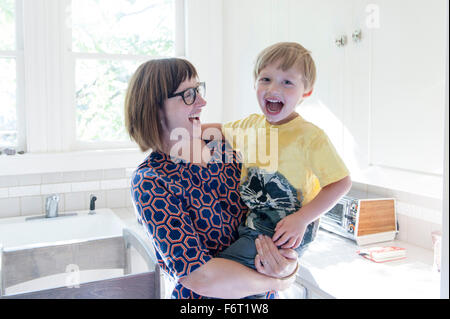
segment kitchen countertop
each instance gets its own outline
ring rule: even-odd
[[[440,273],[433,269],[433,251],[419,247],[397,240],[367,245],[360,247],[355,242],[324,230],[320,229],[317,237],[305,253],[300,262],[302,266],[308,269],[320,289],[336,298],[343,299],[419,299],[439,298],[440,290]],[[406,248],[406,259],[381,263],[375,263],[360,256],[355,252],[362,248],[374,247],[375,246],[396,246]]]
[[[320,229],[317,238],[310,246],[300,261],[301,266],[305,271],[300,270],[299,275],[309,282],[317,285],[317,290],[325,292],[324,296],[342,299],[418,299],[439,298],[440,286],[440,273],[433,269],[433,251],[412,245],[405,242],[394,240],[395,241],[367,245],[363,248],[378,246],[399,246],[407,249],[407,258],[402,260],[380,263],[375,263],[360,256],[355,252],[361,248],[355,242],[324,230]],[[133,208],[113,209],[113,212],[129,227],[151,243],[142,226],[137,223],[134,213]]]

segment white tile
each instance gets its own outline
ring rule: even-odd
[[[101,189],[103,190],[118,189],[129,188],[129,180],[126,178],[122,179],[118,179],[106,180],[101,181]]]
[[[65,210],[65,198],[66,194],[58,194],[58,195],[60,199],[58,206],[59,213],[60,212],[66,211]],[[45,199],[44,197],[44,203],[43,201],[44,208],[44,212],[45,210]]]
[[[437,210],[441,210],[442,208],[442,201],[438,199],[405,192],[394,190],[390,190],[392,197],[396,198],[398,201],[405,202],[409,204],[423,207],[428,209]]]
[[[31,196],[41,195],[41,186],[39,185],[33,185],[31,186],[25,186],[13,187],[9,188],[9,197]]]
[[[42,174],[42,184],[50,184],[63,183],[64,181],[63,174],[62,172],[58,172],[56,173],[50,173]]]
[[[22,197],[20,198],[21,208],[21,215],[23,216],[39,214],[43,214],[44,211],[43,206],[43,200],[41,196],[25,196],[27,197]]]
[[[82,210],[86,210],[88,207],[87,199],[84,192],[77,192],[75,193],[69,193],[65,194],[65,211]]]
[[[354,182],[353,180],[351,190],[349,191],[354,191],[354,192],[366,194],[363,196],[367,196],[367,186],[368,185],[356,182]]]
[[[406,215],[401,214],[397,214],[397,219],[399,227],[399,231],[397,237],[398,240],[407,242],[408,238],[408,227],[407,229],[408,223],[408,218],[410,218]]]
[[[60,183],[56,184],[45,184],[41,185],[41,193],[42,195],[55,194],[68,193],[72,191],[72,187],[71,183]]]
[[[25,175],[19,175],[18,177],[18,181],[20,186],[33,185],[40,185],[42,180],[42,178],[41,174],[29,174]]]
[[[369,185],[368,184],[367,189],[368,197],[371,198],[376,197],[385,198],[389,197],[388,194],[387,190],[385,188]]]
[[[84,172],[82,171],[76,171],[74,172],[64,172],[63,174],[63,178],[64,182],[80,182],[84,181]]]
[[[134,204],[131,197],[131,194],[128,190],[128,193],[127,191],[125,195],[126,201],[126,207],[134,207]]]
[[[8,198],[9,194],[8,188],[0,188],[0,198]]]
[[[103,179],[103,170],[91,170],[89,171],[85,171],[84,174],[84,180],[86,181],[90,181],[99,180]]]
[[[431,223],[413,217],[409,217],[407,223],[407,227],[408,231],[407,236],[407,242],[426,249],[432,249],[432,243],[431,236],[432,228]]]
[[[365,199],[369,196],[367,196],[367,191],[364,190],[359,188],[353,188],[353,186],[347,194],[348,196],[353,197],[360,199]]]
[[[126,198],[125,200],[126,194],[126,190],[118,189],[120,190],[110,190],[106,191],[106,199],[107,207],[110,208],[119,208],[126,207]]]
[[[92,181],[88,182],[84,182],[72,183],[71,188],[72,186],[72,192],[88,191],[92,191],[99,190],[100,188],[100,182],[98,181]]]
[[[8,198],[6,199],[0,199],[0,218],[13,217],[20,216],[20,202],[19,198]]]
[[[417,205],[412,205],[412,204],[399,201],[396,201],[396,208],[398,213],[402,214],[421,220],[434,223],[440,224],[442,219],[442,211],[438,210],[431,209]]]
[[[438,231],[442,233],[442,224],[440,224],[432,223],[431,226],[432,229],[430,230],[433,232]]]
[[[18,180],[17,176],[13,175],[15,176],[0,176],[0,188],[9,187],[19,186],[18,181]]]
[[[110,169],[104,170],[103,177],[105,179],[117,179],[126,177],[126,170],[123,168],[119,168],[121,169]]]
[[[134,168],[126,168],[125,171],[125,176],[127,177],[131,177],[136,170],[136,167],[132,167]]]

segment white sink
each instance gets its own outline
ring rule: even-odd
[[[30,219],[27,217],[17,217],[0,219],[0,244],[5,250],[28,247],[39,246],[54,245],[55,243],[91,239],[105,238],[117,236],[122,236],[122,230],[126,225],[109,209],[105,208],[96,210],[96,214],[89,215],[88,211],[66,212],[60,213],[60,215],[77,213],[75,216],[68,216],[52,218]]]

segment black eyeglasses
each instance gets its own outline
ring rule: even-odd
[[[183,91],[178,93],[174,93],[168,96],[168,98],[172,98],[177,96],[181,96],[183,100],[186,105],[192,105],[195,101],[198,93],[201,97],[205,97],[206,89],[206,87],[205,82],[199,82],[197,87],[191,88],[189,88]]]

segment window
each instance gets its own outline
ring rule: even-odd
[[[108,145],[116,146],[120,142],[127,142],[129,138],[125,131],[123,110],[124,96],[130,76],[142,62],[155,57],[175,56],[175,0],[77,0],[71,2],[70,14],[71,30],[71,66],[75,71],[75,132],[75,148],[97,147],[100,143],[103,147]]]
[[[71,54],[75,78],[74,88],[75,118],[76,125],[74,134],[75,148],[98,147],[99,143],[104,147],[108,145],[114,146],[122,145],[129,140],[124,128],[123,101],[129,78],[139,65],[150,58],[171,56],[175,56],[175,0],[113,0],[78,0],[71,3]]]
[[[23,140],[24,136],[20,130],[21,122],[21,117],[18,112],[20,105],[20,93],[18,79],[22,65],[22,52],[19,50],[20,46],[20,35],[16,30],[18,11],[20,11],[20,5],[16,5],[16,1],[12,0],[0,0],[0,101],[0,148],[6,147],[23,148]]]
[[[124,97],[129,79],[140,64],[154,57],[184,56],[184,0],[39,0],[0,0],[0,147],[15,147],[33,153],[38,153],[110,148],[137,147],[129,139],[124,126]]]

